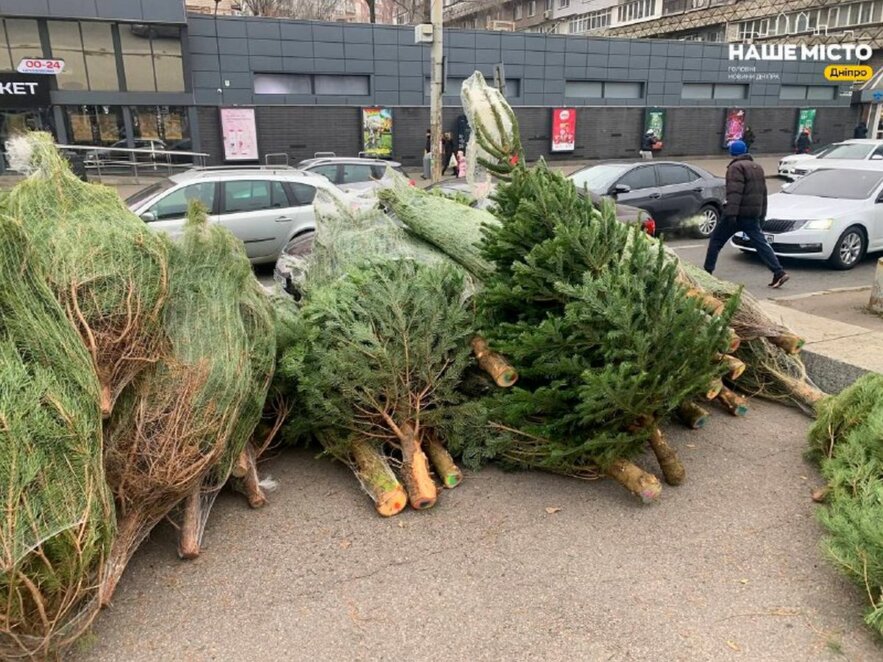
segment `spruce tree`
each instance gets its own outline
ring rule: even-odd
[[[729,311],[711,318],[677,281],[676,266],[666,257],[663,246],[617,220],[611,205],[597,210],[588,199],[579,195],[570,181],[541,164],[531,170],[515,167],[509,184],[500,185],[495,196],[500,227],[486,227],[482,248],[484,257],[497,267],[477,296],[481,331],[493,348],[510,358],[522,377],[515,389],[493,393],[487,400],[489,420],[512,436],[498,454],[516,465],[582,474],[594,466],[624,481],[629,488],[650,499],[656,490],[650,477],[640,474],[627,461],[640,454],[650,440],[671,483],[679,481],[672,454],[659,433],[657,426],[685,400],[702,393],[725,370],[714,358],[727,348]]]

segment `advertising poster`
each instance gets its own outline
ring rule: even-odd
[[[645,118],[644,131],[652,130],[659,141],[664,141],[666,110],[657,108],[648,108],[645,112]]]
[[[390,108],[376,107],[364,107],[362,111],[363,153],[368,156],[383,158],[391,157],[393,149],[392,120],[392,112]]]
[[[814,124],[817,112],[815,108],[802,108],[798,110],[797,128],[796,126],[795,139],[806,129],[808,129],[811,137],[814,136]]]
[[[70,113],[69,116],[73,137],[74,143],[90,143],[94,142],[91,119],[89,115],[78,113]]]
[[[746,120],[746,114],[744,109],[740,108],[728,108],[725,112],[725,124],[723,142],[723,148],[728,148],[731,143],[737,140],[741,140],[743,136]]]
[[[220,110],[221,116],[221,128],[224,147],[224,157],[226,161],[255,161],[259,159],[255,118],[255,112],[253,108],[223,108]]]
[[[156,112],[151,110],[139,110],[137,114],[138,125],[140,130],[140,137],[144,139],[152,139],[157,140],[160,138]]]
[[[556,108],[552,110],[552,126],[551,149],[551,153],[570,152],[575,150],[576,112],[575,108]]]

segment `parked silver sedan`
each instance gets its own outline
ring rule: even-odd
[[[175,236],[182,234],[189,200],[200,200],[207,208],[210,222],[222,224],[244,243],[248,258],[253,264],[274,263],[283,249],[294,237],[314,232],[315,224],[313,202],[317,189],[332,189],[336,188],[324,177],[286,167],[214,167],[188,170],[145,188],[126,200],[129,209],[156,230]]]

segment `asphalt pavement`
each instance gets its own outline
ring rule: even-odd
[[[211,513],[203,555],[192,563],[177,560],[170,529],[161,527],[137,553],[120,584],[112,606],[100,614],[92,637],[68,658],[71,662],[183,660],[631,660],[880,660],[883,650],[861,621],[865,592],[847,581],[823,558],[810,490],[822,481],[802,456],[808,419],[795,410],[756,401],[748,417],[740,420],[716,409],[708,428],[697,432],[673,427],[667,433],[686,465],[688,478],[680,488],[665,487],[661,502],[646,507],[611,481],[584,481],[542,473],[467,472],[461,487],[442,493],[434,509],[380,519],[348,469],[305,450],[287,450],[261,468],[281,483],[264,510],[250,511],[240,495],[224,493]]]

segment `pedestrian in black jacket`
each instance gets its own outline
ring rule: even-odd
[[[854,127],[854,132],[853,139],[863,139],[867,138],[868,132],[867,126],[865,122],[861,121]]]
[[[804,129],[795,141],[795,153],[800,154],[805,154],[810,152],[813,143],[809,129]]]
[[[755,141],[755,135],[753,131],[750,126],[746,126],[743,132],[742,140],[746,145],[749,151],[751,150],[753,145]]]
[[[642,158],[646,160],[653,160],[653,151],[654,147],[657,143],[657,139],[653,130],[649,128],[641,138],[641,145],[639,153]]]
[[[747,147],[743,141],[734,141],[730,146],[730,155],[734,157],[728,166],[726,176],[726,201],[722,219],[715,227],[710,238],[704,265],[704,269],[709,273],[713,273],[719,253],[728,240],[738,231],[746,235],[764,263],[773,273],[773,279],[769,286],[773,288],[780,288],[789,278],[762,232],[761,223],[765,218],[767,209],[767,190],[764,171],[760,165],[756,163],[748,152]]]

